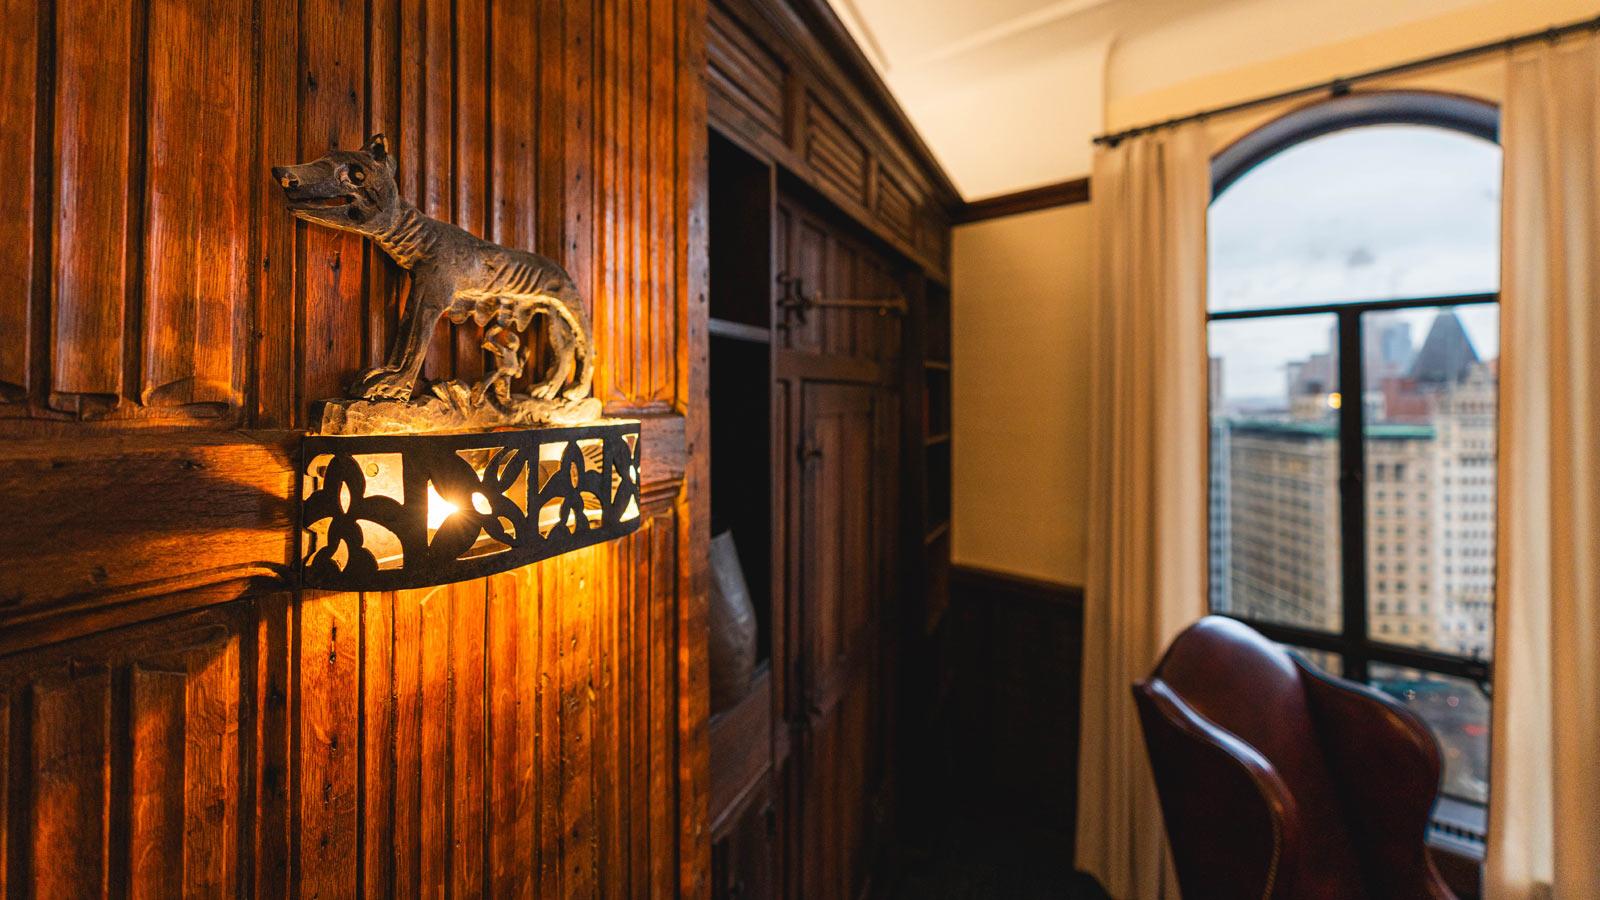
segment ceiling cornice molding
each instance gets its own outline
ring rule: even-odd
[[[1084,177],[964,203],[952,216],[953,224],[960,225],[1086,202],[1090,201],[1090,180]]]

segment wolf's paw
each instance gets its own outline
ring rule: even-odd
[[[415,380],[402,372],[380,367],[363,372],[352,385],[350,391],[351,396],[362,399],[374,400],[379,399],[390,399],[405,400],[410,398]]]

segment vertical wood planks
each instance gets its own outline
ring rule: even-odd
[[[394,740],[394,786],[392,798],[394,897],[423,897],[421,865],[422,761],[421,732],[425,699],[422,692],[422,641],[424,601],[436,588],[397,592],[393,594],[392,685],[389,689],[395,709]],[[375,693],[381,690],[375,686],[368,689]]]
[[[357,884],[357,855],[358,729],[360,721],[355,687],[359,684],[360,596],[355,594],[306,592],[299,604],[299,669],[295,676],[299,698],[298,753],[299,825],[293,836],[298,843],[301,888],[306,895],[327,898],[355,897]]]
[[[394,895],[395,871],[395,827],[394,820],[395,778],[396,696],[394,689],[393,593],[362,594],[362,629],[360,699],[362,712],[360,792],[358,796],[361,833],[360,878],[363,897],[375,898]]]
[[[183,0],[151,0],[149,16],[148,81],[147,269],[143,300],[140,402],[145,405],[204,403],[238,405],[241,386],[234,363],[243,349],[243,330],[250,297],[247,265],[253,158],[249,129],[252,79],[249,72],[252,4],[246,0],[217,0],[196,6]]]
[[[55,268],[51,308],[51,406],[77,412],[83,395],[92,395],[101,403],[115,405],[122,390],[124,325],[130,209],[139,192],[130,175],[130,110],[134,95],[132,80],[137,7],[130,4],[61,3],[56,9],[54,158],[57,183],[54,211]]]
[[[455,121],[454,102],[456,98],[453,0],[422,0],[418,23],[420,31],[415,37],[421,47],[422,83],[419,92],[419,155],[415,161],[420,177],[417,193],[411,195],[412,202],[425,214],[444,221],[454,221],[455,170],[453,130]],[[430,379],[442,379],[453,370],[454,339],[451,323],[442,319],[435,328],[424,363],[423,374]]]
[[[486,580],[480,579],[450,586],[450,703],[449,736],[451,765],[447,775],[450,791],[449,896],[464,898],[484,895],[486,737],[485,732],[485,624]]]
[[[301,251],[298,270],[304,305],[301,370],[301,406],[308,400],[340,396],[360,366],[363,356],[362,270],[365,251],[362,238],[301,223]],[[305,0],[302,4],[299,140],[299,162],[314,159],[335,148],[354,149],[364,143],[365,5],[361,0]],[[287,215],[280,201],[268,207],[277,215]]]
[[[453,101],[452,147],[454,199],[453,204],[454,222],[474,235],[488,236],[489,139],[488,98],[491,52],[487,0],[454,0]],[[478,325],[472,322],[454,327],[454,376],[474,382],[484,374],[485,361]]]
[[[183,759],[184,812],[183,896],[225,896],[238,894],[239,814],[239,730],[241,714],[241,667],[239,639],[231,636],[225,642],[188,654],[185,670],[184,746]]]
[[[24,400],[30,383],[33,293],[36,173],[34,164],[38,75],[39,3],[35,0],[0,0],[0,37],[7,49],[0,57],[0,118],[7,124],[0,131],[0,170],[10,174],[8,190],[0,191],[0,403]]]
[[[184,887],[184,791],[173,787],[185,784],[185,678],[184,673],[134,667],[131,679],[132,749],[130,855],[130,895],[135,898],[179,897]]]
[[[277,184],[270,176],[270,166],[302,162],[299,119],[300,90],[298,0],[258,0],[262,21],[274,23],[255,36],[259,44],[258,91],[260,116],[256,125],[259,148],[258,171],[253,173],[259,204],[260,259],[256,262],[258,291],[254,313],[253,346],[254,383],[253,425],[266,428],[286,428],[296,424],[301,370],[297,350],[304,319],[297,268],[298,239],[303,227],[286,210]]]
[[[403,106],[403,85],[406,80],[406,69],[402,59],[400,5],[396,0],[369,3],[366,116],[366,133],[384,133],[392,153],[398,153],[401,165],[409,167],[412,161],[403,139],[402,121],[407,118]],[[365,334],[363,367],[375,367],[385,362],[388,344],[395,333],[406,279],[404,271],[375,246],[368,242],[366,247]],[[416,194],[402,190],[401,196],[413,198]]]
[[[496,897],[535,898],[538,849],[535,832],[537,713],[537,594],[524,569],[488,578],[486,614],[489,712],[489,802],[487,847],[489,880],[485,892]]]
[[[55,684],[36,686],[33,690],[33,708],[31,769],[33,820],[29,866],[34,898],[72,900],[88,893],[103,894],[106,890],[109,835],[109,797],[111,689],[109,674],[102,671]]]

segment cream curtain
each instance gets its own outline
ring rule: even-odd
[[[1167,644],[1185,626],[1204,614],[1206,591],[1206,473],[1205,224],[1210,195],[1209,148],[1200,125],[1159,131],[1098,152],[1093,165],[1095,288],[1092,368],[1089,557],[1086,581],[1082,726],[1076,863],[1121,900],[1149,900],[1178,893],[1166,873],[1163,828],[1129,685],[1150,672]]]
[[[1600,898],[1600,92],[1600,41],[1587,37],[1519,52],[1510,60],[1503,116],[1504,202],[1499,545],[1489,851],[1485,895],[1492,900]]]

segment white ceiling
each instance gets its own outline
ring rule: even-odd
[[[1483,0],[829,0],[967,200],[977,199],[1082,176],[1089,170],[1091,137],[1103,130],[1105,104],[1204,76],[1446,13]]]

